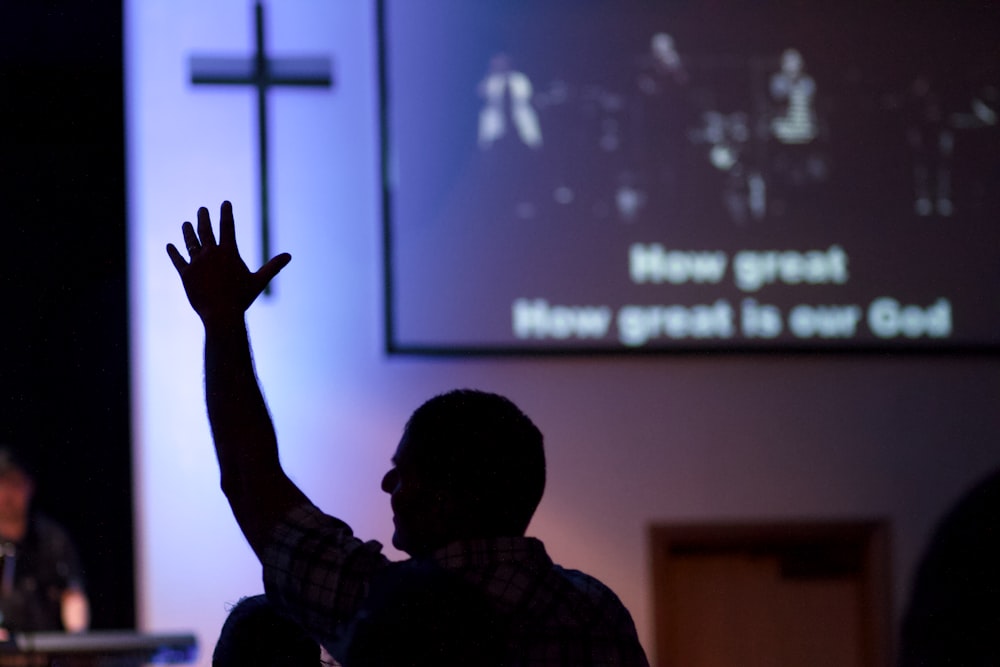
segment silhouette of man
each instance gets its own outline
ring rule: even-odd
[[[395,527],[393,544],[412,558],[392,566],[376,541],[361,542],[347,524],[318,510],[287,476],[280,465],[276,435],[254,370],[244,313],[272,278],[292,259],[287,253],[277,255],[252,273],[239,255],[231,204],[223,202],[218,243],[206,208],[198,210],[197,227],[186,221],[181,228],[190,261],[171,243],[166,250],[180,276],[190,303],[203,322],[206,404],[225,494],[240,527],[262,564],[266,596],[348,667],[365,664],[364,647],[384,645],[364,638],[387,637],[418,622],[418,630],[404,633],[394,659],[430,655],[421,644],[427,638],[461,641],[471,650],[485,656],[497,645],[504,646],[497,665],[648,665],[630,615],[612,591],[591,576],[553,564],[540,541],[523,535],[543,491],[545,474],[542,435],[531,421],[508,399],[481,391],[461,390],[434,397],[416,410],[408,422],[381,488],[390,495]],[[468,610],[469,623],[455,623],[454,607]],[[412,600],[419,614],[395,613]],[[439,589],[449,604],[436,604]]]
[[[986,667],[1000,664],[1000,523],[1000,470],[995,470],[965,493],[937,524],[911,583],[911,589],[901,628],[898,667],[941,667],[951,665],[966,667]]]

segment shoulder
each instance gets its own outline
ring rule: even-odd
[[[533,571],[537,579],[529,607],[533,613],[552,619],[554,623],[566,626],[591,627],[598,631],[634,633],[634,625],[630,614],[615,592],[598,578],[577,569],[567,568],[553,562],[540,541],[532,540],[531,558],[523,566]]]
[[[614,591],[594,576],[554,564],[540,540],[518,537],[473,541],[452,545],[436,555],[440,564],[456,573],[485,593],[493,607],[502,618],[510,655],[521,657],[515,664],[552,664],[552,656],[561,656],[559,664],[590,665],[647,665],[631,616]]]
[[[560,594],[563,598],[561,606],[565,607],[566,611],[574,615],[582,616],[581,620],[587,620],[592,622],[617,626],[624,624],[631,627],[632,623],[631,616],[617,595],[612,589],[597,578],[579,570],[565,568],[558,565],[553,565],[552,578],[560,581]]]
[[[280,545],[290,545],[305,541],[310,542],[317,541],[343,543],[347,544],[357,541],[350,526],[342,520],[326,514],[310,503],[304,503],[289,511],[287,515],[275,526],[271,536],[271,542]]]
[[[268,599],[293,618],[311,634],[329,643],[335,639],[331,633],[351,618],[366,597],[372,577],[389,562],[381,552],[381,545],[376,541],[363,542],[355,537],[349,526],[341,520],[325,514],[308,502],[290,511],[276,527],[260,555],[265,589]]]
[[[532,637],[535,631],[529,630],[525,639],[529,652],[558,650],[560,654],[571,659],[568,664],[591,665],[624,665],[644,667],[648,664],[630,613],[613,590],[595,577],[578,570],[553,565],[542,587],[550,591],[547,608],[534,608],[534,621],[528,620],[528,628],[535,624],[538,634]]]
[[[35,512],[31,515],[30,524],[30,531],[39,542],[56,545],[62,545],[73,546],[69,533],[62,525],[43,513]]]
[[[469,579],[477,583],[496,598],[501,608],[517,614],[525,614],[542,622],[561,625],[598,626],[621,623],[631,626],[630,615],[613,590],[597,578],[579,570],[567,568],[554,563],[540,540],[533,538],[504,538],[458,544],[441,557],[446,567],[459,569]]]
[[[376,541],[363,541],[357,538],[348,524],[337,518],[326,514],[310,503],[305,503],[291,510],[275,528],[262,556],[262,564],[285,568],[289,562],[302,559],[313,562],[342,564],[345,560],[360,558],[374,561],[380,567],[388,561],[381,553],[382,545]]]

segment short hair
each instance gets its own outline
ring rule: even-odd
[[[485,527],[507,534],[523,534],[527,527],[543,495],[546,475],[543,436],[533,422],[510,400],[497,394],[474,389],[458,389],[430,398],[412,414],[404,429],[404,438],[418,446],[420,463],[429,479],[458,494],[481,519]]]
[[[319,664],[320,654],[319,644],[314,640],[296,623],[279,612],[268,600],[265,595],[261,594],[242,598],[232,607],[222,628],[212,656],[212,667],[300,667],[304,665],[315,666]]]
[[[11,446],[4,444],[0,446],[0,477],[12,473],[19,473],[29,478],[34,478],[34,466],[32,461],[25,457],[23,453]]]

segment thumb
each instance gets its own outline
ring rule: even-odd
[[[288,253],[281,253],[271,259],[266,263],[255,273],[260,289],[267,285],[291,260],[291,255]]]

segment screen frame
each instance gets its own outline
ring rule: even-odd
[[[395,186],[394,140],[390,125],[393,96],[390,89],[389,52],[392,47],[387,30],[387,13],[391,0],[376,0],[376,32],[377,52],[381,206],[385,352],[391,356],[466,357],[564,357],[727,356],[811,355],[832,356],[992,356],[1000,353],[1000,334],[992,341],[963,341],[950,339],[904,338],[873,340],[851,340],[841,344],[825,342],[816,338],[795,340],[770,340],[751,343],[744,339],[716,339],[706,343],[674,341],[669,344],[631,347],[626,345],[575,343],[569,345],[550,340],[523,345],[429,343],[408,342],[400,339],[397,311],[394,307],[399,276],[393,255],[396,241],[394,226]]]

